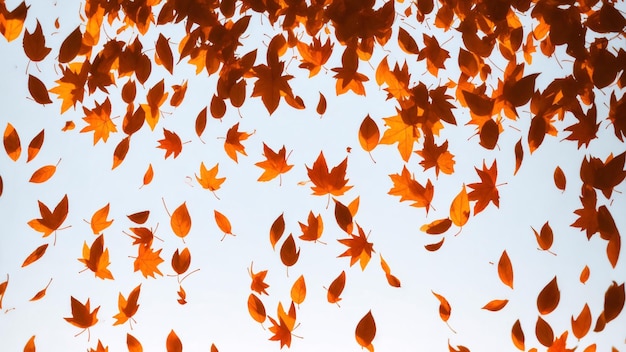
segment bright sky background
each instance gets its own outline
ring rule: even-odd
[[[80,351],[96,347],[99,338],[112,351],[126,350],[126,332],[136,337],[147,351],[164,351],[166,336],[173,328],[187,351],[207,351],[212,342],[222,351],[279,351],[266,322],[263,328],[249,316],[247,308],[250,280],[246,270],[254,261],[254,271],[268,270],[269,296],[260,296],[270,316],[275,317],[278,301],[289,306],[291,285],[302,273],[306,278],[307,298],[297,311],[297,327],[291,349],[295,351],[360,351],[353,334],[357,323],[370,309],[378,326],[374,345],[377,351],[445,351],[448,342],[478,351],[514,350],[510,335],[512,324],[520,318],[528,347],[543,348],[534,337],[537,293],[556,275],[562,296],[558,308],[546,318],[557,336],[571,328],[570,321],[588,302],[594,322],[601,311],[605,292],[614,279],[621,284],[626,276],[626,265],[622,257],[614,270],[605,256],[606,242],[595,235],[589,242],[580,230],[570,227],[577,217],[572,212],[580,207],[580,162],[588,154],[604,159],[625,150],[606,120],[608,99],[615,86],[596,93],[600,131],[588,148],[576,149],[576,142],[562,141],[567,133],[547,138],[531,156],[525,141],[530,122],[528,107],[521,107],[519,121],[506,121],[496,149],[490,152],[479,146],[466,109],[453,110],[459,126],[446,125],[438,142],[447,139],[456,162],[454,174],[435,177],[434,168],[424,172],[415,154],[406,165],[421,184],[430,179],[436,187],[432,210],[428,213],[387,194],[392,185],[389,175],[401,172],[404,164],[395,145],[379,145],[370,156],[359,146],[357,130],[368,113],[384,132],[383,118],[395,114],[395,105],[375,83],[374,69],[387,53],[391,64],[406,57],[414,83],[420,80],[432,88],[458,76],[457,57],[461,42],[455,29],[445,33],[433,29],[434,13],[427,17],[430,29],[409,27],[415,20],[398,17],[385,53],[377,46],[370,65],[361,61],[359,71],[370,77],[364,98],[350,93],[336,97],[332,68],[339,65],[342,48],[336,43],[331,61],[311,80],[296,58],[287,67],[294,93],[302,97],[308,109],[295,110],[282,101],[277,111],[270,117],[258,98],[250,98],[254,79],[248,81],[246,102],[239,112],[231,106],[221,121],[210,118],[201,143],[193,129],[197,113],[210,103],[217,76],[195,75],[195,68],[182,60],[171,75],[154,64],[146,89],[165,77],[166,89],[187,79],[189,86],[183,105],[175,109],[164,103],[162,119],[153,133],[145,126],[133,136],[125,162],[111,172],[113,150],[122,138],[121,123],[126,107],[114,86],[110,97],[120,133],[112,134],[108,142],[94,145],[92,133],[78,133],[85,125],[80,105],[60,116],[60,100],[43,107],[31,100],[27,87],[27,73],[34,74],[52,89],[61,72],[53,65],[61,42],[78,24],[82,5],[31,2],[25,28],[32,31],[38,18],[52,52],[41,64],[28,63],[19,39],[9,43],[1,38],[0,75],[0,129],[13,124],[22,141],[22,155],[16,163],[1,151],[0,170],[5,189],[0,199],[0,282],[10,277],[0,316],[0,337],[5,351],[20,351],[33,334],[39,351]],[[347,237],[335,223],[333,206],[326,208],[327,198],[312,195],[305,166],[311,166],[321,150],[332,167],[348,157],[347,177],[353,188],[339,199],[345,204],[360,196],[360,207],[355,219],[368,234],[376,252],[366,270],[349,266],[349,258],[337,258],[346,248],[335,240]],[[500,209],[492,205],[470,220],[457,237],[451,228],[440,251],[428,253],[423,246],[441,239],[419,231],[422,224],[448,216],[449,205],[464,184],[480,181],[474,167],[498,162]],[[123,232],[133,225],[125,215],[144,210],[152,211],[146,226],[157,228],[154,248],[163,248],[160,269],[165,275],[174,273],[170,263],[174,250],[188,247],[192,257],[190,270],[201,269],[183,282],[189,304],[182,306],[176,302],[178,285],[175,277],[146,278],[132,269],[136,248]],[[298,222],[305,222],[310,210],[324,219],[323,244],[295,241],[301,250],[299,260],[287,273],[277,251],[271,249],[268,232],[273,221],[284,212],[286,234],[301,235]],[[115,280],[100,280],[79,261],[83,244],[96,240],[86,219],[109,202],[113,224],[103,232]],[[434,33],[451,57],[437,79],[428,74],[424,60],[419,62],[397,49],[397,24],[412,33],[422,48],[421,32]],[[66,193],[69,199],[68,229],[58,232],[56,244],[32,230],[26,222],[39,217],[38,200],[53,208]],[[568,348],[598,343],[598,351],[626,348],[626,318],[623,313],[600,333],[591,332],[579,343],[570,332]],[[279,180],[259,184],[263,141],[276,151],[285,144],[294,168]],[[258,47],[257,64],[265,61],[265,48],[274,32],[265,19],[253,14],[240,54]],[[560,51],[561,70],[555,59],[536,54],[524,74],[541,72],[535,88],[541,90],[572,66]],[[71,315],[70,296],[99,308],[99,322],[90,329],[91,338],[62,319]],[[142,285],[135,325],[112,326],[120,292],[126,297],[137,284]],[[248,157],[240,156],[238,165],[225,155],[222,138],[236,122],[244,132],[255,132],[244,144]],[[171,211],[186,201],[193,226],[184,243],[172,233],[162,199]],[[626,190],[621,183],[608,201],[598,191],[598,205],[607,204],[620,230],[626,229]],[[227,178],[216,198],[194,180],[202,161],[208,168],[219,162],[219,175]],[[169,38],[176,61],[183,26],[153,27],[141,40],[149,57],[160,30]],[[156,148],[164,127],[175,131],[185,143],[179,158],[163,160],[164,150]],[[538,230],[548,220],[555,234],[553,254],[539,251],[531,227]],[[339,306],[327,303],[325,288],[345,269],[348,280]],[[515,275],[514,291],[498,279],[497,263],[503,250],[509,252]],[[56,174],[44,184],[28,183],[31,174],[43,165],[54,164],[61,158]],[[37,158],[26,164],[26,148],[31,139],[45,127],[45,141]],[[452,306],[451,329],[438,317],[439,303],[430,290],[445,296]],[[213,218],[214,208],[230,218],[236,237],[223,237]],[[26,256],[43,243],[51,244],[43,258],[25,268],[20,267]],[[403,286],[390,288],[380,267],[381,253]],[[513,147],[520,137],[524,140],[524,162],[515,177]],[[558,164],[568,177],[566,192],[556,189],[551,175]],[[493,299],[509,299],[508,305],[497,313],[480,308]],[[322,118],[314,111],[320,91],[328,98],[328,109]],[[144,172],[150,163],[155,170],[154,182],[140,189]],[[46,297],[37,302],[27,301],[52,278]],[[100,92],[85,98],[84,106],[91,108],[106,97]],[[586,264],[592,272],[588,282],[581,285],[578,275]],[[495,49],[492,87],[501,73],[495,66],[503,63]],[[570,116],[554,125],[560,130],[575,120]],[[69,119],[77,123],[74,131],[60,131]],[[626,45],[622,37],[610,41],[615,48]],[[145,94],[138,86],[137,102],[145,102]],[[282,60],[298,54],[290,49]],[[58,16],[61,27],[56,31],[53,24]],[[130,30],[119,38],[136,37]],[[398,3],[396,10],[401,14],[405,6]],[[10,10],[19,2],[7,1]],[[119,90],[127,79],[118,80]],[[107,39],[102,31],[100,45]]]

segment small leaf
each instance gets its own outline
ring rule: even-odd
[[[13,161],[17,161],[21,153],[21,145],[19,136],[17,132],[13,126],[8,122],[4,132],[3,144],[4,143],[5,150],[7,154]]]
[[[498,265],[498,274],[502,282],[506,285],[513,289],[513,271],[511,261],[505,249],[502,254],[499,260]]]
[[[44,141],[44,129],[42,129],[31,141],[29,144],[28,149],[28,153],[27,162],[29,162],[35,158],[39,152]]]
[[[145,173],[144,172],[143,182],[143,186],[145,186],[151,183],[152,180],[154,175],[154,172],[151,164],[149,164],[149,165]]]
[[[128,349],[129,352],[143,352],[143,348],[139,341],[133,336],[127,333],[127,339],[126,341]]]
[[[24,352],[36,352],[35,337],[35,335],[33,335],[27,342],[24,348]]]
[[[519,319],[517,319],[512,328],[511,334],[512,340],[514,344],[519,350],[524,351],[525,349],[525,339],[524,335]]]
[[[34,183],[43,183],[50,179],[54,174],[56,170],[56,166],[54,165],[47,165],[40,168],[34,172],[29,181],[29,182]]]
[[[303,275],[301,275],[294,283],[292,287],[290,292],[292,301],[296,304],[303,304],[301,303],[305,300],[306,294],[306,285],[305,280]]]
[[[470,214],[470,207],[468,195],[466,191],[465,185],[463,185],[461,192],[456,196],[452,203],[450,207],[450,219],[456,226],[460,227],[464,226],[467,222],[469,218]]]
[[[356,327],[355,331],[355,335],[357,343],[361,346],[367,349],[371,352],[373,352],[374,348],[372,342],[376,334],[376,326],[375,321],[370,310],[359,322]]]
[[[564,191],[566,187],[566,179],[565,175],[562,170],[559,166],[557,166],[554,172],[554,181],[556,186],[559,190]]]
[[[452,221],[448,218],[443,219],[439,219],[435,220],[428,224],[422,225],[419,230],[431,235],[436,235],[444,233],[451,227]]]
[[[325,97],[320,91],[319,96],[319,100],[316,108],[316,112],[320,115],[322,115],[325,113],[327,106],[327,102]]]
[[[191,226],[191,218],[187,209],[186,202],[183,202],[172,214],[170,221],[171,227],[174,233],[179,237],[183,238],[187,236],[190,230]]]
[[[232,233],[232,227],[230,222],[227,217],[218,211],[214,209],[214,215],[217,226],[219,227],[222,232],[224,232],[224,236],[229,235],[235,236]],[[222,237],[223,241],[224,237]]]
[[[297,262],[300,253],[300,249],[296,250],[295,242],[293,236],[290,234],[285,241],[281,247],[280,253],[280,257],[283,264],[288,267],[293,265]]]
[[[91,219],[91,226],[93,234],[97,235],[103,232],[103,230],[107,228],[112,224],[113,220],[107,220],[109,212],[109,202],[106,205],[94,213]]]
[[[273,250],[274,249],[276,244],[279,240],[283,234],[285,229],[284,214],[285,213],[281,213],[272,224],[270,230],[270,242],[272,246]]]
[[[361,146],[365,151],[370,152],[378,145],[380,138],[380,132],[377,125],[371,117],[367,115],[362,122],[359,129],[359,141]]]
[[[507,305],[508,301],[507,299],[497,299],[489,302],[484,306],[481,308],[483,309],[491,311],[498,311],[502,309]]]
[[[553,331],[551,327],[545,320],[538,316],[538,319],[536,323],[535,331],[537,338],[540,343],[546,347],[552,346],[554,339],[554,335]]]
[[[624,306],[625,302],[625,287],[623,282],[620,286],[614,280],[612,284],[605,293],[604,300],[604,317],[607,323],[608,323],[617,317],[621,312]]]
[[[436,298],[440,301],[439,312],[441,319],[445,322],[447,322],[450,317],[451,313],[451,307],[446,298],[438,294],[433,291],[431,291]]]
[[[589,278],[590,274],[590,270],[588,266],[586,264],[585,266],[581,272],[580,275],[580,282],[583,284],[585,284]]]
[[[38,78],[34,76],[29,74],[28,84],[28,88],[31,95],[36,102],[43,105],[53,103],[49,96],[48,91],[44,83]]]
[[[48,244],[43,244],[34,250],[24,261],[21,267],[25,267],[33,263],[41,258],[45,253],[48,246]]]
[[[589,331],[591,326],[592,320],[591,313],[589,307],[586,303],[581,312],[575,320],[572,315],[571,320],[572,332],[579,340],[583,338]]]
[[[537,307],[540,314],[545,315],[550,313],[557,307],[560,300],[560,293],[557,282],[556,275],[542,290],[539,294],[537,298]]]
[[[266,319],[266,311],[264,306],[261,300],[255,295],[251,293],[248,299],[248,307],[249,313],[254,320],[262,324]]]
[[[146,210],[128,215],[127,216],[131,221],[137,224],[144,224],[147,220],[149,216],[150,212],[151,211]]]
[[[336,303],[341,300],[340,296],[345,286],[345,282],[346,278],[345,271],[342,271],[340,275],[336,278],[333,281],[330,285],[327,292],[327,299],[329,303]]]

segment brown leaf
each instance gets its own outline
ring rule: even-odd
[[[498,274],[502,282],[506,285],[513,289],[513,281],[514,275],[512,265],[506,250],[504,250],[499,260],[498,265]]]
[[[127,154],[129,149],[130,137],[125,137],[127,138],[122,139],[118,145],[116,147],[114,151],[113,159],[112,170],[119,166],[124,160]]]
[[[521,141],[521,137],[520,140],[516,143],[515,148],[515,157],[516,163],[514,173],[515,176],[521,166],[523,158],[523,151]]]
[[[524,335],[519,319],[517,319],[512,328],[511,334],[512,340],[514,344],[519,350],[524,351],[525,351],[525,339]]]
[[[28,225],[36,231],[42,233],[43,237],[47,237],[58,229],[66,219],[68,212],[68,199],[66,194],[63,199],[60,201],[52,212],[49,209],[46,205],[39,201],[39,209],[42,217],[38,219],[34,219],[28,222]]]
[[[21,145],[19,136],[17,132],[13,126],[8,122],[4,132],[4,136],[3,141],[5,150],[7,154],[13,161],[17,161],[21,153]]]
[[[539,294],[537,298],[537,307],[540,314],[545,315],[550,313],[557,307],[560,300],[560,293],[557,282],[556,275],[542,290]]]
[[[339,302],[342,298],[340,296],[343,291],[345,284],[346,278],[345,271],[342,271],[337,278],[335,278],[328,288],[327,293],[327,299],[329,303],[335,303]]]
[[[585,284],[589,278],[590,272],[590,270],[588,266],[586,264],[585,266],[581,272],[580,275],[580,282],[583,284]]]
[[[548,221],[542,227],[539,234],[531,227],[533,231],[539,246],[543,250],[549,250],[552,245],[553,241],[553,232]]]
[[[167,39],[162,35],[164,34],[159,34],[159,38],[157,40],[155,49],[156,49],[155,63],[160,64],[172,74],[173,74],[174,65],[172,52]]]
[[[35,158],[39,152],[44,141],[44,129],[42,129],[31,141],[28,146],[28,155],[27,162],[29,162]]]
[[[307,220],[307,224],[302,224],[304,223],[298,222],[298,223],[303,233],[299,238],[306,241],[317,241],[321,236],[324,228],[322,219],[320,215],[315,216],[312,211],[310,211]]]
[[[139,341],[133,336],[127,333],[127,337],[126,341],[129,352],[143,352],[143,348]]]
[[[31,95],[36,102],[43,105],[52,103],[52,102],[49,96],[48,91],[45,85],[41,80],[34,76],[29,74],[28,84],[28,88]]]
[[[200,139],[206,127],[207,119],[207,108],[205,107],[204,109],[200,111],[196,118],[195,123],[195,131]]]
[[[287,172],[292,169],[293,165],[289,165],[287,162],[286,150],[284,145],[277,153],[266,145],[267,144],[263,143],[263,154],[267,160],[255,163],[255,165],[263,169],[264,169],[263,174],[256,181],[264,182],[269,181]]]
[[[435,220],[428,224],[422,225],[419,230],[431,235],[436,235],[444,233],[451,227],[452,221],[448,218],[443,219],[439,219]]]
[[[281,247],[280,252],[280,257],[283,264],[288,267],[293,265],[297,262],[300,253],[300,249],[296,250],[295,242],[291,233],[286,239]]]
[[[172,257],[171,263],[172,267],[177,274],[180,275],[187,271],[190,265],[191,256],[188,248],[184,248],[181,253],[177,248]]]
[[[227,132],[224,144],[224,148],[227,154],[230,158],[236,162],[238,162],[237,153],[247,156],[245,149],[241,142],[247,139],[251,134],[244,132],[238,132],[239,123],[235,123]]]
[[[377,125],[372,118],[368,115],[364,119],[361,124],[359,130],[359,141],[361,146],[365,151],[370,152],[378,145],[380,137],[380,132]]]
[[[562,191],[565,191],[566,183],[566,179],[565,175],[562,170],[558,165],[555,169],[553,177],[554,177],[554,181],[557,188]]]
[[[325,97],[320,91],[319,95],[319,99],[318,103],[316,107],[316,111],[319,115],[323,115],[325,113],[327,106],[327,102]]]
[[[151,211],[146,210],[128,215],[127,216],[131,221],[137,224],[142,224],[146,222],[149,216],[150,212]]]
[[[36,301],[42,299],[46,294],[47,290],[50,285],[52,281],[52,278],[51,278],[46,286],[35,294],[30,300],[31,301]]]
[[[372,343],[376,333],[376,325],[374,319],[370,310],[359,322],[356,327],[355,331],[355,335],[357,343],[362,347],[366,348],[371,352],[375,352]]]
[[[156,147],[162,149],[166,150],[165,159],[167,159],[172,153],[175,159],[178,156],[182,150],[182,143],[179,136],[175,133],[164,128],[163,127],[164,139],[159,140],[159,146]]]
[[[348,179],[346,177],[347,157],[338,165],[332,168],[333,169],[329,172],[328,167],[323,152],[321,152],[311,168],[306,165],[308,175],[314,186],[311,187],[314,195],[322,195],[331,194],[335,196],[340,196],[353,187],[351,186],[347,186]]]
[[[432,244],[425,245],[425,249],[432,252],[439,250],[442,246],[444,242],[445,238],[442,238],[440,241]]]
[[[25,32],[23,38],[23,46],[25,54],[27,55],[29,59],[35,62],[42,61],[49,53],[52,49],[45,46],[45,37],[43,33],[42,28],[38,20],[35,29],[31,34],[27,29]]]
[[[604,317],[607,323],[618,317],[624,307],[625,299],[625,293],[624,282],[619,286],[614,280],[612,284],[605,293],[604,300]]]
[[[70,323],[75,326],[83,329],[87,329],[92,326],[98,322],[97,313],[100,307],[96,307],[92,312],[90,308],[90,302],[88,298],[85,304],[83,304],[76,299],[71,295],[71,303],[72,317],[65,317],[64,319]]]
[[[592,318],[589,307],[586,303],[581,312],[575,320],[572,315],[571,320],[572,332],[579,340],[583,338],[589,331],[591,326]]]
[[[481,308],[483,309],[491,311],[498,311],[502,309],[507,305],[508,301],[508,299],[497,299],[489,302],[484,306]]]
[[[436,298],[440,301],[439,312],[441,319],[445,322],[447,322],[450,317],[451,313],[451,307],[446,298],[438,294],[433,291],[431,291]]]
[[[551,327],[545,320],[538,316],[535,329],[535,333],[537,338],[540,343],[546,347],[552,346],[554,339],[554,335],[553,331]]]
[[[167,337],[166,344],[166,348],[167,352],[181,352],[183,351],[183,347],[182,343],[179,338],[174,331],[175,330],[171,330]]]
[[[58,63],[67,63],[71,61],[78,55],[81,48],[82,42],[82,33],[80,30],[80,25],[75,30],[70,33],[61,44],[58,57]]]
[[[48,246],[48,244],[43,244],[34,250],[24,261],[21,267],[25,267],[33,263],[41,258],[45,253]]]
[[[281,213],[272,224],[270,230],[270,242],[272,246],[273,250],[274,249],[276,244],[279,240],[283,234],[285,229],[284,214],[285,213]]]
[[[359,236],[357,236],[350,234],[351,238],[341,239],[337,240],[349,248],[337,257],[350,257],[350,266],[354,265],[358,260],[362,270],[364,270],[368,263],[371,258],[371,254],[374,252],[373,248],[373,244],[369,242],[362,228],[357,224]]]
[[[399,279],[393,275],[392,276],[390,268],[387,263],[383,258],[381,254],[380,256],[380,260],[381,266],[384,272],[385,272],[386,278],[390,286],[398,288],[401,287],[401,283]]]

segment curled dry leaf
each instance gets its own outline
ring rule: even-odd
[[[355,332],[355,337],[358,344],[362,347],[366,348],[369,352],[374,352],[374,348],[372,342],[376,334],[376,326],[375,321],[372,314],[370,310],[359,322],[356,327]]]
[[[31,301],[36,301],[42,299],[46,294],[47,290],[49,287],[52,281],[52,278],[51,278],[45,287],[36,293],[30,300]]]
[[[439,250],[442,246],[444,242],[445,238],[442,238],[440,241],[432,244],[429,244],[425,245],[425,249],[432,252]]]
[[[127,215],[127,216],[131,221],[137,224],[144,224],[147,220],[151,211],[147,210]]]
[[[390,268],[387,263],[383,258],[381,254],[380,256],[380,260],[381,266],[384,272],[385,272],[386,278],[390,286],[399,288],[400,286],[401,288],[401,283],[399,279],[393,275],[392,276]]]

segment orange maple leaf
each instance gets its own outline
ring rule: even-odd
[[[112,317],[117,321],[112,325],[119,325],[124,323],[133,317],[137,311],[139,306],[137,303],[141,288],[141,284],[132,290],[127,299],[120,292],[118,298],[118,305],[119,313]]]
[[[373,249],[373,244],[367,241],[367,238],[362,228],[357,224],[359,236],[351,234],[351,238],[343,239],[338,239],[339,242],[349,247],[347,250],[337,257],[345,257],[350,256],[350,267],[358,261],[362,270],[364,270],[368,263],[371,258],[372,252],[376,252]]]
[[[160,256],[161,249],[155,252],[150,246],[144,245],[138,245],[138,255],[134,262],[134,270],[135,272],[140,270],[143,276],[146,278],[149,276],[155,278],[155,274],[163,275],[158,268],[158,265],[164,261]]]
[[[104,279],[113,279],[111,272],[106,268],[110,263],[108,249],[104,249],[104,238],[101,234],[92,244],[91,248],[84,241],[83,250],[83,258],[79,258],[78,260],[86,265],[88,269],[92,270],[95,274],[95,276]]]
[[[164,135],[164,139],[159,140],[159,146],[156,147],[162,149],[166,150],[165,159],[166,159],[173,154],[175,159],[179,155],[182,150],[182,143],[179,136],[176,133],[163,128]]]
[[[383,134],[383,136],[380,141],[380,144],[393,144],[398,143],[397,149],[405,162],[407,163],[413,151],[413,144],[418,141],[421,134],[416,124],[406,124],[402,117],[399,109],[397,114],[390,117],[383,118],[387,127]]]
[[[287,160],[285,145],[280,149],[278,153],[275,152],[264,143],[263,144],[265,160],[254,164],[259,167],[264,169],[263,173],[258,179],[258,181],[269,181],[280,175],[289,171],[294,166],[287,164]]]
[[[258,79],[255,81],[253,91],[251,96],[254,97],[260,96],[266,108],[271,115],[277,108],[280,102],[281,96],[289,96],[293,98],[293,93],[288,81],[294,77],[291,75],[283,75],[284,61],[273,60],[269,60],[267,65],[263,64],[254,66],[253,70],[254,74]]]
[[[451,175],[454,171],[454,163],[455,165],[454,156],[448,150],[448,143],[447,139],[441,146],[434,143],[434,137],[432,133],[426,133],[422,150],[414,152],[418,154],[425,160],[420,161],[420,165],[426,170],[435,166],[435,172],[438,177],[439,171]]]
[[[205,189],[207,189],[213,192],[219,189],[223,182],[227,179],[224,177],[218,179],[217,175],[219,168],[219,162],[208,171],[203,162],[201,162],[200,169],[200,177],[197,175],[195,175],[196,179],[201,186]]]
[[[59,84],[49,90],[52,93],[57,94],[58,98],[62,100],[61,109],[61,114],[68,110],[71,106],[75,106],[77,102],[82,102],[84,95],[84,87],[88,77],[90,69],[89,61],[85,61],[84,63],[76,62],[70,63],[67,67],[63,68],[63,77],[55,82]]]
[[[292,301],[289,311],[285,312],[281,302],[279,302],[277,310],[277,319],[270,317],[269,318],[273,325],[269,329],[274,335],[268,340],[276,341],[280,341],[280,345],[281,349],[284,346],[290,347],[292,332],[295,326],[296,314],[295,306]]]
[[[68,199],[66,194],[63,199],[58,203],[53,212],[51,212],[47,206],[38,200],[41,217],[40,219],[34,219],[28,222],[28,225],[36,231],[43,233],[43,237],[47,237],[53,232],[57,230],[66,219],[68,211]]]
[[[109,351],[108,346],[105,347],[99,339],[98,342],[96,349],[91,348],[87,351],[90,352],[107,352]]]
[[[307,220],[307,224],[305,224],[298,222],[303,233],[299,238],[306,241],[318,241],[322,234],[323,230],[323,223],[321,215],[315,216],[312,211],[310,211]]]
[[[323,46],[320,40],[317,36],[312,38],[312,44],[307,45],[299,40],[296,45],[302,59],[302,63],[298,66],[309,70],[309,78],[318,74],[321,68],[328,60],[331,56],[334,44],[330,42],[330,38],[327,39]]]
[[[496,187],[497,169],[497,163],[495,159],[490,168],[486,168],[484,161],[482,170],[475,168],[478,174],[481,179],[481,183],[476,183],[468,184],[468,187],[473,189],[468,195],[470,201],[476,201],[474,208],[474,215],[476,215],[482,211],[491,202],[499,208],[499,194]]]
[[[428,213],[434,193],[434,187],[429,179],[424,187],[411,176],[411,175],[405,165],[401,174],[395,174],[389,175],[394,185],[387,194],[401,197],[400,202],[407,200],[415,202],[410,206],[419,207],[425,207]]]
[[[323,152],[321,152],[311,168],[306,165],[308,175],[314,186],[311,187],[314,195],[322,195],[331,194],[339,197],[354,186],[347,186],[348,179],[346,179],[347,157],[338,165],[332,168],[333,169],[329,172],[328,167]]]
[[[82,108],[86,116],[82,119],[89,124],[89,125],[80,130],[81,133],[94,132],[93,139],[94,146],[98,141],[102,140],[106,142],[111,132],[117,132],[116,126],[110,118],[111,110],[111,104],[107,96],[107,98],[102,105],[96,102],[95,108],[91,110],[84,107]]]
[[[252,280],[250,287],[252,290],[260,294],[264,294],[268,295],[266,289],[270,286],[264,282],[266,276],[268,271],[264,270],[254,273],[253,268],[252,270],[252,263],[249,269],[249,274]]]
[[[109,202],[105,206],[94,213],[91,219],[90,226],[91,224],[92,232],[96,235],[102,233],[102,231],[110,226],[113,222],[113,220],[107,220],[108,215],[110,207]]]
[[[72,317],[65,317],[64,319],[73,325],[80,328],[84,329],[83,331],[94,325],[98,322],[97,313],[100,307],[96,307],[92,312],[90,306],[90,302],[89,298],[84,305],[71,295],[71,303]]]
[[[237,156],[237,152],[245,156],[247,156],[245,149],[241,142],[251,136],[251,134],[244,132],[238,132],[239,123],[235,123],[227,132],[226,139],[225,138],[224,148],[227,154],[230,158],[236,162],[238,162]]]

